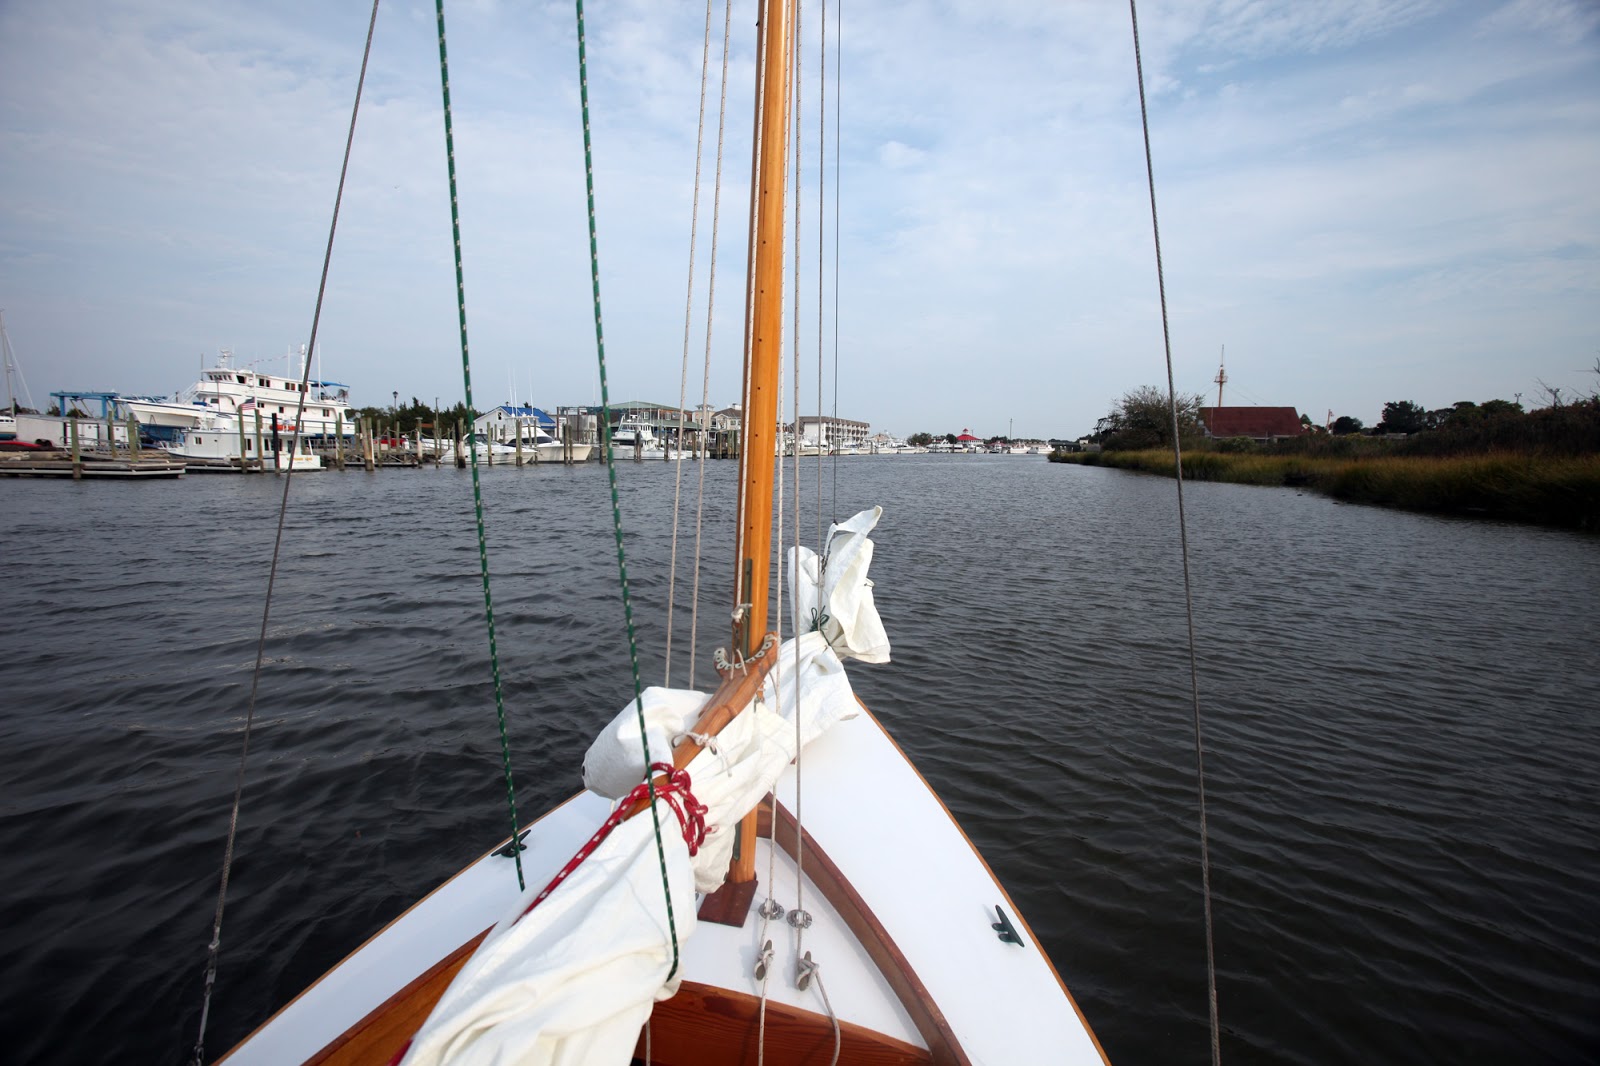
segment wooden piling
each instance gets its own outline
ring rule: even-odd
[[[261,410],[259,406],[254,409],[255,419],[255,440],[256,468],[258,472],[263,472],[265,468],[263,441],[263,427]]]
[[[340,471],[345,470],[345,455],[342,418],[342,412],[335,411],[335,467]]]
[[[519,417],[514,423],[516,434],[516,465],[519,469],[524,465],[522,431],[522,422]]]
[[[80,480],[82,476],[81,449],[78,419],[72,417],[69,421],[69,431],[72,465],[72,476],[74,480]],[[62,402],[61,407],[67,407],[66,403]]]

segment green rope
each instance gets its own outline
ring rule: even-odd
[[[679,947],[659,817],[655,804],[656,796],[651,769],[652,762],[642,706],[642,690],[635,630],[626,570],[624,543],[616,474],[614,450],[610,430],[610,414],[602,322],[591,134],[587,77],[583,0],[575,0],[585,162],[591,268],[594,299],[594,317],[603,425],[605,429],[605,456],[610,490],[621,591],[626,626],[633,686],[658,858],[660,865],[674,959],[667,980],[676,975],[679,967]]]
[[[499,729],[506,789],[512,827],[511,848],[520,891],[526,888],[520,856],[520,829],[517,815],[500,671],[498,660],[482,497],[476,448],[468,448],[471,455],[472,482],[481,573],[494,693]],[[436,7],[444,120],[454,244],[454,257],[465,402],[469,413],[473,410],[457,190],[445,31],[443,0],[436,0]]]

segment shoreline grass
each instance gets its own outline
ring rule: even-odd
[[[1371,456],[1343,458],[1194,451],[1182,456],[1185,479],[1259,485],[1305,487],[1344,501],[1414,510],[1511,520],[1600,531],[1600,455],[1543,457],[1522,453],[1494,453],[1440,457],[1410,456]],[[1143,450],[1052,454],[1051,461],[1173,476],[1173,459],[1170,450]]]

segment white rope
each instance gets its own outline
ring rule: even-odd
[[[815,981],[833,1030],[834,1046],[830,1066],[837,1066],[841,1049],[841,1034],[839,1022],[826,991],[821,972],[821,964],[806,957],[803,963],[806,975]]]
[[[826,142],[826,47],[827,9],[826,0],[822,0],[820,26],[819,125],[818,174],[818,204],[817,373],[817,417],[819,440],[831,437],[824,427],[823,419],[824,323],[826,186],[825,182]],[[816,515],[818,552],[822,552],[822,478],[825,459],[823,451],[819,447],[816,466],[816,488],[817,498]],[[818,604],[822,602],[820,595],[823,570],[818,567]]]
[[[690,731],[674,735],[671,739],[672,747],[677,748],[685,740],[692,741],[715,756],[720,754],[715,735],[700,733]]]
[[[725,14],[722,50],[722,70],[718,120],[717,151],[714,184],[711,248],[708,275],[708,287],[701,411],[708,412],[718,238],[720,226],[720,207],[731,30],[731,0],[725,0]],[[698,601],[700,586],[702,534],[709,425],[701,432],[701,463],[699,469],[695,522],[694,573],[691,609],[689,688],[695,688]]]
[[[679,423],[677,440],[678,450],[675,475],[665,651],[664,687],[670,687],[676,571],[683,458],[683,448],[689,348],[691,335],[695,253],[696,249],[705,117],[705,99],[709,68],[709,54],[713,2],[707,0],[702,58],[696,152],[692,200],[691,229],[688,260],[682,364],[680,383]]]
[[[794,256],[793,372],[794,376],[793,419],[795,440],[794,451],[794,543],[797,550],[800,546],[800,514],[799,499],[801,478],[799,413],[800,407],[800,285],[803,153],[803,113],[802,16],[800,0],[794,0],[794,49],[791,64],[793,83],[795,146],[794,175],[794,213],[795,217]],[[802,794],[803,772],[800,706],[800,650],[797,638],[794,644],[795,666],[794,700],[796,819],[796,913],[803,914],[803,845]],[[796,957],[800,957],[803,946],[804,929],[800,927],[796,942]]]

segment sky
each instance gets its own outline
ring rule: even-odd
[[[1292,405],[1322,424],[1331,413],[1378,422],[1384,402],[1520,399],[1527,407],[1600,387],[1600,5],[1588,0],[1283,0],[1145,0],[1139,12],[1176,387],[1208,395],[1225,347],[1229,404]],[[870,422],[874,431],[1079,436],[1126,390],[1165,382],[1162,326],[1128,6],[1117,1],[836,0],[828,6],[826,108],[818,104],[821,4],[803,11],[799,165],[799,409]],[[275,370],[308,341],[369,12],[365,3],[105,0],[2,0],[0,17],[0,302],[9,339],[33,402],[59,389],[170,395],[220,352]],[[721,193],[714,192],[724,6],[714,2],[697,207],[695,172],[707,11],[692,4],[591,0],[586,16],[600,270],[610,399],[725,406],[739,401],[755,34],[754,0],[736,0],[732,13]],[[548,407],[598,402],[574,11],[570,4],[467,0],[446,10],[473,398],[480,409],[514,398]],[[435,19],[431,4],[392,0],[380,8],[319,328],[317,376],[349,384],[356,405],[463,398]],[[714,200],[719,205],[710,384],[703,384]],[[796,399],[793,366],[785,372],[785,411]]]

